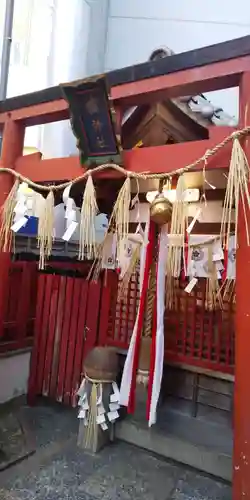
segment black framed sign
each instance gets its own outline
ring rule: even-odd
[[[64,95],[69,105],[73,132],[77,139],[77,146],[80,152],[81,163],[99,163],[116,158],[121,154],[120,136],[116,134],[116,123],[114,110],[109,98],[104,77],[100,77],[95,80],[86,80],[70,84],[62,85]]]

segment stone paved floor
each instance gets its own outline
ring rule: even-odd
[[[192,470],[188,470],[176,464],[170,463],[132,446],[119,442],[112,444],[97,455],[93,456],[76,448],[77,420],[74,412],[61,407],[50,407],[46,405],[30,409],[25,407],[20,410],[33,432],[36,449],[36,453],[32,456],[7,470],[0,473],[0,500],[7,500],[146,500],[231,500],[231,488],[227,485],[203,476]]]

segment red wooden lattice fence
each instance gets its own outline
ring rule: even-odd
[[[170,311],[166,311],[165,318],[165,354],[166,360],[198,366],[203,368],[225,373],[233,373],[234,369],[234,345],[235,341],[234,318],[234,308],[233,299],[223,304],[223,310],[209,311],[205,309],[205,282],[202,282],[191,295],[183,291],[185,286],[177,291],[177,306],[176,310]]]
[[[118,281],[117,276],[112,270],[104,273],[97,282],[88,281],[82,277],[71,277],[54,274],[39,274],[34,343],[29,384],[29,401],[33,401],[36,395],[43,395],[66,404],[76,405],[76,392],[82,377],[83,360],[89,350],[96,345],[109,345],[125,351],[128,347],[135,321],[139,298],[138,274],[133,275],[126,295],[122,301],[117,302]],[[177,311],[167,311],[165,317],[165,360],[209,369],[226,373],[233,373],[234,363],[234,313],[232,304],[225,304],[225,311],[209,312],[205,310],[205,292],[202,287],[189,295],[182,290],[178,290]]]
[[[234,369],[234,305],[232,301],[224,303],[224,309],[210,312],[205,309],[205,286],[203,282],[192,294],[188,294],[181,288],[177,293],[177,305],[176,310],[166,311],[165,318],[165,360],[204,368],[225,373],[233,373]],[[127,295],[121,302],[117,303],[115,298],[110,302],[109,319],[106,335],[106,344],[115,346],[121,349],[127,349],[133,330],[139,299],[139,293],[138,274],[132,276]]]
[[[107,345],[116,347],[118,349],[127,350],[133,331],[134,324],[136,319],[136,315],[139,302],[139,273],[135,272],[131,277],[128,287],[128,291],[121,301],[117,302],[117,296],[119,288],[118,279],[116,279],[116,292],[113,296],[108,305],[109,309],[107,314],[108,320],[106,323],[105,328],[102,332],[102,345]]]
[[[87,353],[97,342],[101,292],[101,282],[94,283],[82,278],[43,273],[38,276],[38,288],[34,344],[32,354],[28,393],[29,401],[33,402],[36,395],[44,395],[66,404],[76,405],[76,394],[82,375],[83,360]]]
[[[12,351],[24,348],[32,345],[33,341],[36,306],[37,276],[38,278],[36,263],[30,262],[12,262],[10,270],[8,284],[6,288],[4,317],[3,326],[3,334],[0,340],[0,352]]]

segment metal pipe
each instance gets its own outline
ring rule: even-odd
[[[6,0],[5,20],[4,29],[2,51],[1,65],[0,86],[0,100],[6,99],[9,72],[10,58],[12,38],[13,19],[14,13],[14,0]]]

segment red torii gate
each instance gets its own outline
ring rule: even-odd
[[[203,92],[239,86],[240,104],[240,129],[250,124],[250,36],[240,39],[174,56],[151,63],[147,63],[108,73],[107,78],[111,88],[110,92],[119,118],[127,107],[182,95],[193,95]],[[39,153],[23,157],[24,134],[26,126],[48,123],[69,118],[68,107],[60,92],[59,86],[24,96],[8,99],[0,104],[0,126],[3,130],[3,139],[1,157],[1,166],[6,168],[11,167],[31,180],[39,182],[74,178],[83,173],[78,157],[42,160]],[[250,305],[247,293],[250,281],[250,247],[247,246],[243,214],[240,208],[239,221],[239,248],[237,252],[237,272],[236,293],[237,297],[236,324],[235,392],[234,401],[234,449],[233,500],[250,499],[250,400],[248,396],[249,386],[250,340]],[[232,132],[230,126],[210,129],[208,140],[180,144],[139,149],[124,152],[123,160],[126,169],[141,172],[168,172],[193,162]],[[2,326],[4,297],[11,257],[7,254],[0,254],[0,336]],[[209,161],[207,168],[224,168],[228,167],[231,147],[227,146]],[[13,178],[8,174],[2,173],[0,187],[0,203],[3,203],[12,186]],[[99,176],[113,178],[119,174],[112,170],[102,172]],[[250,141],[244,139],[244,148],[250,162]]]

